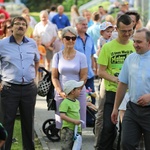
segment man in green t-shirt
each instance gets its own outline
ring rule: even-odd
[[[100,150],[113,150],[113,144],[117,134],[116,130],[116,126],[111,122],[111,115],[113,108],[115,97],[117,86],[119,81],[118,78],[119,73],[125,60],[127,56],[135,50],[133,46],[133,42],[129,40],[129,39],[133,32],[133,26],[131,18],[127,15],[122,15],[117,21],[117,25],[118,37],[110,42],[105,44],[104,45],[101,50],[98,60],[98,64],[100,64],[100,68],[99,73],[100,77],[105,79],[106,100],[104,105],[103,122],[103,126],[101,134],[99,140],[98,148],[95,149]]]
[[[63,90],[65,92],[66,96],[66,97],[62,102],[60,105],[59,109],[60,113],[60,116],[63,121],[62,124],[61,135],[61,139],[62,143],[61,150],[72,150],[73,144],[74,131],[75,125],[78,125],[78,132],[81,133],[81,124],[80,115],[79,110],[80,112],[80,106],[79,101],[75,98],[79,97],[82,87],[84,83],[83,81],[78,82],[74,80],[70,80],[66,82],[65,82]]]

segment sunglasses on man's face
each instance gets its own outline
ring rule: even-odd
[[[76,37],[74,36],[72,37],[68,36],[64,36],[64,37],[67,41],[71,41],[69,40],[75,41],[76,39]]]

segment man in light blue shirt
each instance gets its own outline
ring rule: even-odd
[[[90,88],[92,89],[92,92],[95,92],[94,85],[94,71],[92,70],[96,69],[94,67],[94,59],[93,55],[95,54],[94,43],[91,37],[87,34],[86,35],[87,27],[87,22],[86,18],[79,16],[81,17],[77,17],[75,21],[76,21],[76,26],[78,34],[74,48],[82,53],[84,53],[86,55],[88,67],[88,77],[87,81],[85,85],[87,89]],[[87,115],[87,125],[92,126],[94,126],[94,121],[91,117]],[[92,97],[92,103],[95,104],[95,98]]]
[[[94,47],[96,52],[97,50],[97,42],[100,36],[100,17],[98,12],[94,12],[92,15],[92,19],[94,23],[94,24],[87,29],[87,34],[90,35],[94,42]]]
[[[140,139],[142,135],[143,134],[145,145],[145,149],[149,149],[150,147],[150,141],[149,143],[150,135],[150,66],[149,68],[150,60],[150,31],[145,28],[136,31],[135,35],[133,36],[134,46],[136,50],[136,53],[133,53],[127,57],[125,61],[122,69],[119,75],[119,83],[116,95],[114,107],[111,117],[113,124],[117,124],[118,108],[126,92],[127,88],[129,89],[129,101],[127,105],[127,109],[124,116],[122,126],[122,144],[123,150],[132,149],[137,149]]]
[[[34,141],[34,114],[35,104],[36,100],[37,88],[34,81],[37,72],[39,61],[40,56],[35,41],[31,39],[24,36],[27,29],[27,21],[22,17],[15,17],[12,21],[12,25],[11,23],[13,35],[0,41],[0,56],[1,68],[2,82],[0,86],[1,90],[1,102],[2,114],[0,114],[3,118],[2,122],[4,126],[8,133],[8,137],[6,141],[5,145],[3,149],[6,150],[10,150],[11,148],[13,132],[14,123],[16,115],[17,110],[19,107],[21,119],[22,138],[23,144],[22,149],[35,150]]]

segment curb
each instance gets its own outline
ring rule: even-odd
[[[35,125],[34,129],[35,127],[35,132],[42,146],[42,150],[49,150],[48,146],[45,141],[43,137],[43,134],[40,127],[39,126],[36,120],[36,117],[35,119]]]

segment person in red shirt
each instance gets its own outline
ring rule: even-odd
[[[2,12],[5,16],[5,20],[6,19],[10,18],[10,16],[8,12],[6,11],[5,6],[0,6],[0,15]]]

